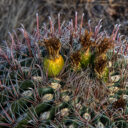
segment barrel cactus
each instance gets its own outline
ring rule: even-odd
[[[9,46],[6,42],[0,50],[0,62],[2,63],[0,67],[0,128],[17,128],[32,127],[39,128],[56,127],[76,128],[80,127],[93,128],[93,127],[100,128],[110,127],[115,128],[128,128],[128,121],[127,117],[128,113],[128,76],[127,78],[128,71],[126,58],[128,54],[123,40],[121,40],[121,36],[117,35],[119,27],[118,25],[115,26],[112,35],[108,36],[105,32],[100,30],[101,26],[101,21],[99,22],[94,31],[90,28],[83,28],[83,14],[81,19],[82,19],[80,26],[75,21],[75,29],[73,26],[73,22],[69,22],[66,26],[62,25],[60,28],[60,15],[58,15],[58,29],[54,28],[53,22],[50,17],[50,30],[44,26],[44,30],[39,30],[38,14],[37,17],[37,28],[35,34],[28,34],[28,33],[23,26],[20,30],[23,34],[24,40],[19,38],[16,33],[12,34],[10,32],[11,42]],[[94,78],[89,74],[94,74]],[[77,21],[77,12],[75,18]],[[91,27],[89,21],[88,26]],[[124,45],[118,45],[122,43]]]

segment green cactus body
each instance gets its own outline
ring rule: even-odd
[[[62,56],[60,54],[59,57],[54,59],[50,59],[46,57],[46,59],[45,57],[43,61],[44,67],[44,69],[47,73],[48,71],[48,76],[52,77],[55,76],[59,75],[59,74],[61,71],[64,65],[64,60]]]
[[[28,90],[28,88],[33,88],[34,86],[31,80],[27,80],[23,81],[20,85],[20,89],[23,90]]]
[[[1,104],[5,102],[7,99],[7,98],[8,97],[4,96],[8,94],[4,91],[3,91],[1,92],[0,93],[0,102]]]
[[[51,106],[52,106],[52,102],[48,102],[50,103],[42,103],[37,105],[34,109],[36,113],[38,116],[42,113],[46,111],[50,110]],[[24,128],[25,125],[27,125],[29,120],[31,120],[31,114],[28,110],[28,112],[25,118],[18,122],[18,124],[14,127],[17,128]],[[53,118],[53,115],[51,115],[55,112],[54,111],[52,108],[50,112],[50,117],[48,118]],[[33,109],[31,106],[30,111],[33,111]]]
[[[17,114],[18,112],[22,112],[22,109],[25,109],[26,105],[28,105],[30,103],[28,102],[23,98],[22,98],[18,100],[13,102],[11,105],[11,109],[13,113]]]
[[[48,87],[44,88],[38,88],[38,91],[39,95],[43,95],[51,93],[52,95],[54,92],[54,91],[51,87]]]

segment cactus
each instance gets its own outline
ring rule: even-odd
[[[75,21],[75,29],[73,26],[73,22],[70,22],[65,26],[60,27],[60,15],[58,15],[58,29],[53,30],[54,26],[50,17],[50,30],[45,27],[45,30],[39,30],[38,15],[37,16],[37,27],[35,35],[30,34],[23,28],[19,29],[23,34],[25,41],[19,40],[14,40],[14,34],[9,34],[13,43],[8,46],[7,44],[5,48],[0,48],[0,62],[3,64],[0,68],[0,128],[5,128],[3,127],[11,128],[38,127],[42,128],[49,127],[63,127],[72,128],[85,127],[90,128],[97,127],[95,128],[107,127],[128,128],[128,119],[127,121],[128,109],[128,93],[127,72],[128,74],[127,61],[123,59],[127,57],[127,50],[122,48],[124,52],[123,54],[118,44],[125,43],[117,33],[119,28],[118,24],[115,26],[112,35],[108,36],[102,31],[100,30],[101,26],[101,20],[97,25],[93,33],[90,23],[88,23],[89,29],[83,27],[82,20],[80,26],[77,23],[77,13],[76,12]],[[93,73],[95,77],[91,77]],[[83,20],[83,14],[81,19]]]

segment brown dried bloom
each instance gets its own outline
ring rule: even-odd
[[[125,108],[126,104],[125,98],[124,100],[122,97],[113,103],[113,107],[116,109],[121,108]]]
[[[95,67],[95,72],[96,70],[99,74],[103,72],[104,69],[107,65],[107,60],[106,55],[102,55],[100,56],[99,56],[96,58],[94,63]]]
[[[88,32],[88,30],[85,30],[85,34],[83,35],[81,35],[80,40],[80,42],[82,46],[85,50],[87,49],[95,43],[91,40],[91,38],[93,34],[92,32]]]
[[[97,52],[99,55],[107,52],[107,50],[112,49],[114,46],[114,44],[112,40],[110,39],[112,38],[105,38],[100,42],[102,43],[98,44],[96,50],[97,48]]]
[[[44,41],[44,43],[48,51],[49,55],[50,56],[54,58],[58,57],[61,46],[60,40],[54,37],[55,38],[51,38],[49,39]]]
[[[80,51],[78,51],[76,52],[71,55],[71,59],[72,65],[77,66],[79,65],[81,58]]]

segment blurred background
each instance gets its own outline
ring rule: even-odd
[[[100,19],[103,19],[103,28],[107,30],[110,34],[113,28],[113,25],[117,24],[121,24],[120,31],[121,34],[128,35],[128,0],[0,0],[0,43],[5,40],[8,40],[9,36],[8,37],[8,32],[13,32],[11,31],[15,30],[20,27],[21,24],[23,24],[28,32],[32,32],[36,25],[36,13],[38,12],[39,14],[40,26],[45,22],[45,23],[49,23],[48,16],[51,16],[54,21],[56,21],[57,15],[59,12],[61,15],[61,22],[64,20],[69,20],[74,19],[75,13],[76,10],[78,13],[78,22],[80,22],[80,19],[83,12],[85,14],[84,19],[84,26],[87,25],[88,20],[90,19],[92,23],[93,26],[97,24]]]

